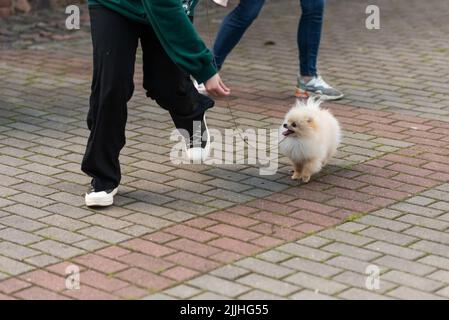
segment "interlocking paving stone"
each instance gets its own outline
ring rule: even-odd
[[[42,237],[29,233],[25,232],[12,228],[5,228],[1,230],[0,231],[0,239],[1,239],[16,243],[23,245],[28,245],[39,241],[42,240]]]
[[[91,237],[98,240],[104,241],[110,243],[116,243],[124,241],[131,238],[131,237],[122,233],[107,229],[102,227],[97,226],[93,226],[85,229],[80,230],[79,232],[84,235]]]
[[[35,250],[33,250],[24,246],[4,241],[0,243],[0,254],[20,261],[26,258],[39,254],[39,252]]]
[[[265,276],[255,274],[251,274],[238,279],[237,282],[249,286],[281,296],[285,296],[299,290],[299,287],[287,283],[283,281],[276,280]]]
[[[231,297],[235,297],[249,290],[250,289],[246,286],[233,282],[216,277],[207,275],[196,278],[187,283],[191,285],[203,289],[209,290],[214,292],[220,294]]]
[[[33,270],[45,270],[63,277],[66,266],[72,262],[95,270],[86,272],[90,285],[77,292],[66,291],[59,293],[40,287],[16,286],[5,295],[17,298],[173,298],[212,299],[223,298],[356,299],[449,297],[447,268],[448,264],[449,178],[448,146],[449,112],[446,79],[434,77],[436,67],[444,75],[447,45],[440,40],[449,32],[442,13],[447,11],[447,3],[433,0],[431,4],[412,0],[384,11],[383,29],[396,31],[377,33],[374,40],[360,25],[340,19],[348,13],[333,2],[329,4],[319,61],[327,81],[346,92],[345,100],[325,104],[339,119],[344,130],[344,139],[336,159],[307,185],[289,180],[291,165],[285,157],[280,159],[280,170],[274,176],[262,176],[254,165],[174,165],[168,157],[172,143],[167,139],[173,126],[167,112],[149,100],[139,85],[130,103],[126,146],[122,152],[123,180],[114,207],[102,210],[85,209],[82,199],[91,179],[79,171],[88,131],[85,124],[91,69],[91,47],[87,24],[77,40],[40,43],[41,56],[24,44],[12,50],[0,50],[0,192],[0,287],[14,275]],[[208,113],[210,126],[221,130],[232,127],[233,117],[239,127],[276,128],[293,101],[292,88],[296,68],[287,68],[297,43],[283,40],[296,37],[298,3],[280,0],[275,4],[270,3],[229,59],[222,74],[233,90],[232,116],[223,100]],[[206,278],[244,287],[245,291],[239,294],[195,289],[185,283]],[[381,289],[370,291],[365,288],[366,268],[370,263],[381,266]],[[195,27],[205,34],[204,5],[200,5]],[[268,33],[277,38],[275,45],[262,47]],[[214,8],[211,14],[218,22],[227,11]],[[350,0],[352,9],[364,12],[364,4]],[[248,47],[255,51],[263,48],[264,55],[249,54]],[[351,52],[352,61],[341,61],[346,52]],[[142,74],[139,61],[135,78],[140,79]],[[18,16],[19,21],[37,19],[30,16]],[[407,28],[411,20],[421,28]],[[379,0],[382,8],[390,4],[385,0]],[[49,14],[61,19],[57,10]],[[386,68],[372,68],[373,62]],[[349,32],[352,38],[339,39]],[[300,286],[286,281],[289,277]],[[390,56],[391,50],[402,54]]]
[[[292,269],[286,268],[275,264],[252,258],[247,258],[236,263],[236,265],[247,269],[254,272],[264,275],[275,278],[282,278],[294,272]]]
[[[31,247],[39,250],[62,259],[67,259],[84,253],[84,250],[79,249],[62,243],[51,240],[45,240],[32,245]]]
[[[418,290],[406,287],[400,287],[398,288],[393,290],[388,293],[391,296],[396,298],[412,300],[440,300],[444,298],[436,295],[427,293],[420,290]]]
[[[399,271],[393,270],[382,275],[382,279],[385,279],[395,283],[401,284],[401,285],[410,287],[424,291],[431,292],[435,291],[444,286],[443,283],[436,281],[419,277],[414,275]]]

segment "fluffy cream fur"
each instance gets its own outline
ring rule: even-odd
[[[292,161],[294,168],[292,179],[301,179],[305,182],[309,181],[312,175],[318,173],[329,161],[336,153],[341,140],[341,131],[340,126],[336,118],[327,110],[320,107],[321,102],[315,99],[310,98],[305,102],[298,100],[285,117],[283,124],[280,129],[280,142],[279,149],[280,153],[286,156]]]

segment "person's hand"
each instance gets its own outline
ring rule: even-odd
[[[224,97],[230,95],[230,89],[225,85],[221,79],[220,75],[217,73],[212,77],[205,82],[204,84],[207,92],[211,95],[215,97]]]

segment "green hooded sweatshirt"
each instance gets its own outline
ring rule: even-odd
[[[203,83],[217,73],[213,63],[213,56],[196,31],[188,16],[193,16],[194,9],[199,0],[88,0],[89,5],[102,5],[121,14],[126,17],[138,22],[151,25],[163,47],[170,58],[182,69],[193,76],[199,83]]]

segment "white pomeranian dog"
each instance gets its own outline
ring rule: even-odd
[[[310,97],[306,102],[298,100],[285,117],[284,122],[280,130],[279,152],[287,157],[292,161],[294,168],[292,179],[301,179],[305,182],[309,181],[312,175],[318,173],[329,161],[336,153],[341,140],[341,131],[339,123],[335,117],[327,110],[320,107],[321,101]]]

